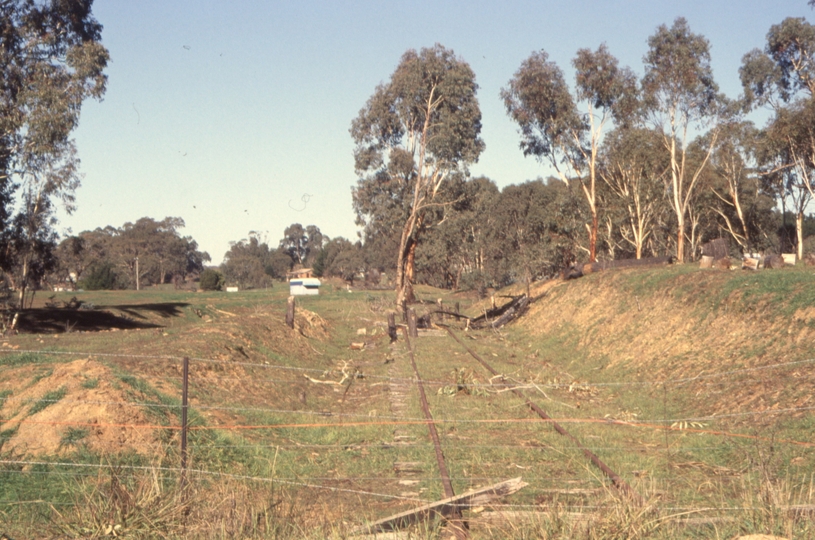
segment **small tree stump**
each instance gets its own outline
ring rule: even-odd
[[[287,303],[287,309],[285,321],[286,324],[289,328],[294,329],[295,313],[295,296],[289,296]]]
[[[700,264],[700,268],[704,269],[713,267],[714,260],[713,256],[704,255],[701,257]]]
[[[395,313],[391,311],[388,314],[388,334],[390,338],[390,343],[393,343],[397,341],[397,332],[395,320]]]

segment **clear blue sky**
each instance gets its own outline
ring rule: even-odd
[[[734,98],[741,92],[738,74],[742,56],[753,48],[763,48],[768,28],[789,16],[814,17],[805,0],[679,1],[643,0],[505,1],[325,1],[97,0],[93,13],[104,26],[103,41],[110,53],[108,90],[103,102],[86,102],[76,137],[85,178],[77,194],[78,210],[71,216],[60,215],[59,230],[77,232],[149,217],[179,216],[187,222],[182,234],[193,236],[218,264],[232,242],[246,237],[249,231],[264,231],[274,247],[290,223],[317,224],[325,234],[357,239],[350,193],[355,180],[349,124],[379,83],[387,80],[405,51],[442,43],[469,63],[477,75],[486,151],[471,172],[488,176],[502,186],[548,175],[549,170],[519,152],[517,130],[505,113],[498,93],[532,51],[544,49],[572,81],[571,61],[579,47],[596,49],[603,41],[620,61],[640,74],[648,38],[660,23],[670,25],[677,16],[685,16],[692,30],[709,38],[715,77],[723,92]]]

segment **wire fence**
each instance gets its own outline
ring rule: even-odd
[[[543,400],[548,398],[543,390],[600,391],[606,389],[677,389],[694,383],[736,377],[760,381],[770,372],[815,365],[815,359],[811,359],[703,373],[694,376],[645,381],[594,381],[546,382],[503,375],[485,382],[473,381],[466,383],[471,391],[485,390],[502,399],[503,415],[457,417],[445,412],[432,419],[401,414],[381,414],[244,405],[196,403],[187,407],[200,416],[186,425],[177,422],[183,406],[178,397],[169,396],[173,401],[78,399],[55,397],[21,397],[0,393],[0,404],[21,407],[48,406],[59,402],[67,406],[121,407],[170,413],[166,423],[148,422],[133,423],[24,418],[13,415],[0,418],[5,430],[0,433],[0,450],[15,437],[9,430],[28,425],[57,429],[72,428],[116,429],[238,434],[238,440],[190,441],[190,453],[235,450],[262,450],[295,454],[308,461],[310,452],[407,451],[420,475],[378,474],[332,475],[307,472],[319,467],[305,466],[302,473],[292,474],[292,470],[265,476],[201,468],[149,464],[89,463],[11,458],[14,453],[2,452],[0,475],[33,475],[92,480],[101,471],[115,470],[120,478],[136,478],[145,473],[157,474],[162,481],[176,481],[180,475],[269,484],[408,503],[415,505],[433,501],[411,490],[439,482],[442,478],[428,472],[435,470],[431,444],[426,441],[373,442],[354,439],[354,430],[434,426],[460,430],[474,438],[480,429],[546,425],[548,420],[530,417],[506,389],[526,389]],[[369,389],[385,383],[415,388],[418,378],[361,373],[350,363],[322,369],[206,358],[187,358],[193,364],[191,386],[200,393],[192,398],[208,400],[207,385],[217,382],[250,380],[255,385],[308,385],[325,391],[350,388],[350,384]],[[731,444],[740,441],[801,448],[815,448],[815,442],[753,432],[714,429],[704,423],[750,418],[772,418],[811,413],[815,406],[777,406],[759,405],[745,410],[675,417],[667,414],[623,419],[574,415],[556,417],[556,423],[600,429],[612,429],[686,436],[693,434],[719,438]],[[442,435],[443,446],[463,464],[480,460],[480,452],[495,451],[510,459],[514,453],[548,453],[576,455],[583,449],[610,454],[617,463],[626,455],[643,454],[658,460],[679,454],[694,456],[693,467],[713,467],[704,460],[712,452],[723,451],[723,445],[680,441],[577,446],[569,444],[474,444],[455,438],[451,431]],[[123,360],[156,363],[177,369],[177,373],[154,377],[177,386],[184,357],[42,350],[0,350],[0,359],[9,355],[98,358],[113,363]],[[554,478],[540,473],[540,468],[510,462],[501,473],[520,471],[526,481],[537,483],[540,493],[557,482],[588,486],[587,490],[603,489],[604,481],[591,474],[561,474]],[[270,432],[283,433],[289,439],[304,431],[339,430],[344,440],[330,443],[292,442],[279,437],[273,442],[242,439],[244,433],[257,432],[262,439]],[[452,480],[469,485],[493,483],[506,478],[506,474],[457,473]],[[62,500],[0,498],[0,506],[40,505],[69,506],[78,503]],[[198,380],[195,365],[240,367],[250,376],[224,376],[207,372]],[[735,506],[708,506],[688,507],[664,505],[659,508],[664,511],[724,512],[742,509]],[[229,423],[223,414],[264,415],[276,417],[262,422]],[[567,511],[605,510],[611,507],[581,501],[560,506]],[[495,504],[491,507],[510,509],[541,509],[541,504]],[[451,386],[451,380],[422,380],[423,384],[441,389]],[[296,378],[265,377],[256,373],[296,373]],[[648,477],[669,483],[675,479],[665,470],[662,474]],[[741,475],[741,471],[718,471],[718,476]],[[332,485],[339,483],[363,484],[354,488]],[[568,493],[567,489],[554,489],[558,493]],[[24,365],[28,360],[20,359],[17,365]],[[657,400],[652,393],[644,397]]]

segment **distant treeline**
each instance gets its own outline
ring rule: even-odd
[[[451,289],[482,289],[554,276],[571,263],[587,261],[589,233],[585,225],[591,214],[576,180],[571,186],[557,179],[535,180],[499,189],[493,181],[483,177],[469,179],[459,177],[446,185],[451,203],[437,207],[416,251],[416,282]],[[56,248],[54,269],[43,278],[43,286],[94,289],[139,288],[176,281],[179,286],[194,287],[211,256],[199,250],[195,240],[178,232],[184,225],[183,219],[170,217],[159,221],[146,217],[118,228],[109,226],[65,238]],[[283,237],[274,245],[258,232],[232,243],[217,271],[222,275],[220,283],[245,289],[270,287],[295,268],[311,268],[317,277],[336,277],[350,282],[363,281],[369,285],[392,286],[400,229],[379,221],[366,222],[362,241],[352,242],[342,237],[329,238],[315,225],[292,224],[283,231]],[[600,261],[675,254],[675,217],[666,198],[664,184],[654,178],[649,196],[642,199],[650,218],[638,253],[626,200],[605,183],[598,185],[603,210],[597,251]],[[742,196],[742,212],[756,250],[772,252],[795,251],[795,215],[774,210],[777,203],[771,192],[764,191],[756,178]],[[725,180],[710,170],[692,214],[694,221],[689,248],[697,255],[701,244],[717,237],[732,238],[732,209],[716,194],[725,188]],[[815,219],[809,216],[804,221],[804,251],[815,252]],[[732,240],[732,255],[739,256],[743,246]]]

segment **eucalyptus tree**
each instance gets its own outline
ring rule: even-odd
[[[774,178],[779,180],[782,209],[786,208],[786,201],[790,199],[796,215],[797,255],[803,257],[803,230],[804,212],[815,191],[815,147],[811,146],[815,138],[815,126],[811,125],[813,101],[815,92],[815,27],[802,18],[787,18],[779,24],[771,26],[764,51],[756,49],[745,55],[739,71],[747,102],[751,107],[768,106],[776,113],[764,132],[764,174],[770,179]]]
[[[406,51],[387,83],[380,84],[352,123],[350,132],[355,143],[355,169],[360,178],[353,192],[354,206],[359,223],[367,227],[377,222],[398,230],[399,239],[396,268],[396,302],[402,309],[414,299],[413,288],[416,248],[427,225],[428,209],[451,203],[440,196],[441,187],[454,172],[467,172],[467,167],[476,161],[485,147],[481,137],[481,114],[476,95],[475,75],[469,65],[452,51],[438,44],[431,48]]]
[[[272,282],[273,272],[271,262],[275,250],[270,248],[259,233],[251,232],[248,238],[235,242],[231,242],[229,251],[224,255],[224,259],[220,267],[227,284],[249,289],[267,286]],[[287,265],[283,271],[283,276],[291,268],[291,260],[283,250],[277,250],[285,254]]]
[[[501,275],[498,284],[502,286],[515,281],[528,283],[534,280],[552,276],[576,259],[576,238],[582,227],[581,222],[584,217],[578,207],[579,200],[565,183],[556,178],[552,178],[545,182],[540,179],[517,185],[506,186],[493,206],[491,213],[493,219],[488,235],[488,250],[491,257],[502,264]]]
[[[589,257],[592,262],[596,260],[598,223],[597,170],[599,151],[605,128],[613,118],[621,123],[628,121],[636,107],[637,80],[630,68],[619,68],[617,59],[608,52],[607,45],[603,44],[595,51],[580,49],[572,63],[577,71],[574,96],[565,81],[562,70],[549,58],[545,51],[534,52],[520,67],[501,94],[508,114],[520,126],[521,140],[520,146],[525,156],[531,155],[553,167],[563,182],[568,184],[572,178],[578,178],[590,210],[591,223],[586,225],[589,235]],[[585,112],[580,112],[579,103],[585,107]]]
[[[804,214],[813,197],[815,186],[815,130],[811,122],[815,122],[815,100],[807,99],[798,101],[788,106],[778,108],[771,122],[763,132],[761,152],[761,160],[765,167],[764,173],[769,181],[779,186],[785,210],[789,202],[795,216],[796,244],[797,257],[803,258]]]
[[[472,285],[480,282],[486,287],[491,280],[488,276],[490,264],[488,256],[487,234],[494,223],[493,209],[500,192],[493,181],[483,176],[466,181],[459,176],[447,186],[454,191],[448,196],[455,200],[454,204],[446,206],[442,209],[443,214],[436,224],[428,232],[425,240],[417,251],[417,274],[422,282],[437,286],[458,289],[464,275],[464,283]]]
[[[294,223],[284,230],[284,235],[279,244],[279,250],[288,254],[291,259],[293,264],[305,265],[310,264],[314,261],[325,243],[329,241],[328,237],[323,235],[319,228],[314,225],[309,225],[305,228],[299,223]]]
[[[685,256],[686,221],[694,195],[694,191],[713,151],[717,133],[715,124],[707,140],[708,144],[702,155],[702,159],[692,163],[687,158],[693,135],[715,121],[718,111],[717,94],[718,88],[713,79],[708,40],[701,35],[692,33],[685,18],[677,18],[671,27],[660,25],[655,34],[648,38],[649,49],[644,58],[645,72],[642,84],[647,115],[654,127],[661,131],[664,147],[670,157],[670,171],[669,200],[676,217],[676,239],[677,260],[683,263]]]
[[[790,17],[770,28],[764,50],[755,49],[743,56],[740,76],[748,105],[755,106],[770,105],[774,110],[800,97],[812,98],[815,93],[815,27],[803,18],[794,18]]]
[[[617,226],[623,243],[633,250],[637,259],[642,258],[649,240],[652,236],[660,213],[665,209],[665,183],[669,180],[670,163],[667,156],[662,150],[662,137],[659,132],[642,127],[632,128],[620,127],[609,133],[603,144],[599,174],[622,208],[623,222]]]
[[[712,208],[723,224],[725,230],[745,252],[756,248],[758,239],[757,218],[756,211],[762,206],[761,201],[765,198],[764,191],[756,175],[756,155],[758,139],[758,132],[753,123],[737,118],[722,125],[711,159],[711,166],[719,181],[710,187],[717,203]]]
[[[22,300],[30,281],[29,270],[46,264],[55,245],[52,231],[54,199],[61,199],[69,213],[74,210],[74,193],[80,182],[75,145],[69,136],[78,124],[82,103],[88,98],[100,99],[105,92],[106,78],[103,72],[108,60],[108,52],[101,43],[101,26],[91,14],[92,0],[36,2],[32,0],[7,0],[0,4],[0,147],[0,228],[4,249],[0,250],[5,259],[1,261],[5,270],[12,272]],[[15,188],[22,186],[17,216],[9,228]]]

